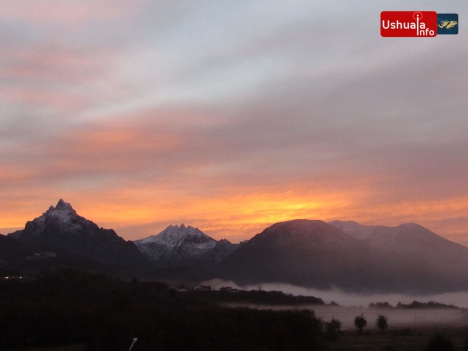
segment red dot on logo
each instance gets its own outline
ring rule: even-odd
[[[413,19],[417,20],[418,18],[419,20],[423,18],[423,14],[420,12],[417,12],[413,13]]]

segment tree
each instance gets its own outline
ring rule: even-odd
[[[341,326],[341,322],[333,317],[331,321],[325,323],[325,334],[327,338],[331,340],[335,340],[338,339],[340,332]]]
[[[386,317],[382,315],[378,315],[377,319],[376,320],[376,325],[381,332],[384,333],[388,326],[388,324],[387,317]]]
[[[453,343],[450,338],[438,333],[437,333],[429,340],[426,349],[426,351],[455,351],[455,347]]]
[[[363,330],[366,325],[367,325],[367,321],[366,320],[363,316],[363,314],[360,315],[362,316],[356,316],[354,320],[354,323],[358,331],[358,334],[363,334]]]

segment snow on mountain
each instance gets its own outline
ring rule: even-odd
[[[92,222],[78,215],[69,203],[67,203],[60,199],[55,207],[51,205],[48,210],[39,217],[35,218],[33,221],[27,222],[26,227],[31,233],[27,233],[33,237],[40,235],[47,226],[51,224],[64,233],[75,232],[93,224]],[[24,230],[20,230],[8,235],[14,238],[18,239],[23,236],[27,235]]]
[[[183,223],[179,226],[175,225],[177,226],[170,225],[163,231],[157,235],[151,236],[145,239],[138,240],[137,242],[142,243],[156,243],[163,244],[169,246],[176,246],[180,245],[184,243],[192,243],[198,247],[214,247],[216,241],[202,232],[198,228],[194,228],[190,226],[186,227]]]
[[[70,204],[60,199],[55,207],[51,206],[45,213],[31,221],[27,222],[24,229],[7,235],[15,239],[24,244],[37,245],[45,250],[65,254],[90,258],[102,263],[121,264],[126,264],[133,265],[143,261],[142,255],[133,243],[125,240],[117,235],[114,230],[110,229],[99,228],[96,224],[77,214]]]
[[[134,241],[141,253],[149,259],[158,263],[170,263],[184,265],[189,262],[202,261],[214,261],[219,262],[234,250],[237,246],[224,239],[217,241],[196,228],[182,224],[180,226],[176,226],[171,225],[157,235],[150,236],[150,237]]]

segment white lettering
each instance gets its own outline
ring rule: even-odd
[[[431,29],[427,28],[425,22],[421,22],[418,15],[415,22],[401,22],[398,20],[394,21],[388,20],[382,20],[382,29],[387,30],[389,29],[394,30],[416,30],[416,36],[435,36],[435,31]]]
[[[435,33],[434,30],[430,30],[429,28],[424,28],[426,29],[420,29],[418,33],[418,36],[434,36]]]
[[[390,22],[390,20],[382,20],[382,28],[385,29],[398,29],[396,30],[405,29],[417,29],[417,24],[414,22],[401,22],[397,20],[396,22]]]

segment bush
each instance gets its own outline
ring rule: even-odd
[[[455,347],[451,339],[441,334],[435,334],[428,342],[426,349],[426,351],[455,351]]]
[[[333,317],[331,321],[325,323],[325,335],[328,339],[333,341],[339,338],[340,331],[341,327],[341,322]]]

